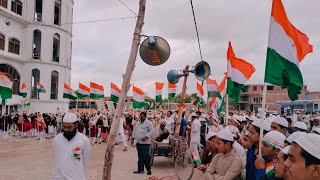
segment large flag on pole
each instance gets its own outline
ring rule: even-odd
[[[225,75],[225,76],[221,82],[219,86],[220,93],[220,97],[213,97],[211,100],[211,108],[216,111],[217,111],[218,116],[223,110],[223,108],[225,104],[226,87],[226,84],[228,76],[226,72]]]
[[[63,98],[69,99],[71,100],[75,100],[77,99],[77,95],[75,93],[73,89],[72,91],[72,88],[65,83],[64,84],[64,89]]]
[[[301,90],[303,86],[303,77],[299,67],[299,64],[307,54],[313,51],[313,47],[309,43],[309,38],[304,34],[298,30],[292,25],[287,17],[286,13],[281,0],[274,0],[272,6],[272,10],[270,22],[268,45],[266,62],[265,75],[265,82],[284,87],[288,88],[288,94],[291,100],[295,100],[298,99],[298,94],[301,94]]]
[[[178,87],[174,84],[168,83],[168,99],[170,99],[174,97],[176,93],[176,88]]]
[[[159,106],[162,102],[162,91],[164,84],[165,83],[160,82],[156,82],[156,96],[155,103],[156,101],[156,106]]]
[[[133,108],[136,109],[141,109],[145,107],[148,107],[149,105],[149,104],[145,102],[144,94],[143,90],[139,89],[141,88],[135,87],[133,84]]]
[[[26,98],[27,97],[28,89],[25,83],[23,83],[20,90],[19,95],[20,96],[24,98]]]
[[[117,86],[116,84],[115,86],[115,84],[111,82],[111,101],[114,101],[112,102],[117,103],[121,93],[121,91]]]
[[[93,99],[100,99],[104,98],[104,88],[103,86],[93,82],[90,82],[90,98]]]
[[[208,96],[209,98],[214,97],[220,97],[220,93],[218,84],[217,84],[216,80],[215,80],[208,78],[206,80],[207,86]]]
[[[5,99],[9,99],[12,98],[12,88],[13,82],[2,72],[0,72],[0,95],[2,99],[2,104],[5,104]]]
[[[90,88],[80,83],[79,82],[78,93],[77,92],[78,99],[84,99],[89,97],[90,95]]]
[[[42,84],[38,82],[36,82],[37,92],[40,93],[46,93],[46,90]]]
[[[228,53],[227,51],[228,70],[227,91],[229,98],[234,99],[236,104],[239,101],[240,91],[244,86],[244,85],[252,75],[255,71],[255,69],[253,65],[247,62],[246,61],[236,57],[233,51],[233,49],[231,45],[231,42],[229,42]]]
[[[200,99],[202,98],[204,94],[204,90],[202,86],[197,82],[197,93],[191,94],[192,100],[191,100],[193,105],[196,105],[200,103]]]

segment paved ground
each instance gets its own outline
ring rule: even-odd
[[[52,139],[41,142],[34,139],[23,139],[4,136],[0,134],[0,180],[43,180],[50,179],[52,168]],[[128,152],[121,151],[123,147],[116,145],[114,161],[112,172],[112,179],[119,180],[143,180],[149,177],[146,175],[137,175],[132,173],[132,171],[136,170],[137,164],[137,157],[136,150],[130,147]],[[101,180],[102,169],[104,161],[105,148],[105,144],[92,146],[91,155],[86,174],[88,180]],[[167,179],[173,179],[174,175],[174,170],[167,158],[163,157],[155,157],[155,161],[152,170],[152,175],[159,178],[164,177],[172,177]],[[201,177],[201,173],[197,169],[192,179],[198,179]]]

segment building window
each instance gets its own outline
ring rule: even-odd
[[[35,17],[34,17],[35,19],[33,20],[38,21],[42,21],[42,7],[43,5],[42,0],[35,0]]]
[[[11,11],[15,12],[17,14],[22,15],[22,2],[19,0],[12,0],[11,7]]]
[[[274,90],[274,86],[267,86],[267,90]]]
[[[256,91],[257,90],[257,86],[253,86],[253,91]]]
[[[51,78],[51,99],[58,99],[58,83],[59,75],[57,71],[52,71]]]
[[[13,83],[12,92],[13,94],[17,94],[19,93],[20,83],[20,76],[18,72],[17,72],[15,68],[7,64],[0,64],[0,71],[6,74],[8,77]]]
[[[7,0],[0,0],[0,6],[5,7],[3,8],[7,8]]]
[[[16,54],[20,55],[19,54],[20,52],[20,41],[14,38],[9,38],[9,52]]]
[[[0,50],[4,50],[5,44],[5,36],[4,35],[0,33]]]
[[[61,0],[57,0],[55,1],[54,14],[54,24],[57,25],[61,25]]]
[[[36,84],[38,82],[40,82],[40,71],[38,69],[34,69],[32,70],[31,83],[31,98],[34,99],[38,99],[38,96]]]
[[[60,45],[60,38],[59,34],[55,33],[57,34],[54,34],[53,41],[53,61],[55,62],[59,62]]]
[[[314,104],[314,110],[319,110],[319,104]]]
[[[39,30],[34,30],[33,33],[33,59],[40,59],[41,49],[41,31]]]

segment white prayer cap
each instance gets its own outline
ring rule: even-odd
[[[194,111],[191,115],[191,117],[196,117],[196,113]]]
[[[286,138],[283,134],[277,131],[271,131],[269,132],[264,136],[262,141],[270,145],[275,148],[282,149],[284,145],[284,141]]]
[[[204,118],[200,117],[199,120],[201,122],[205,122],[206,120]]]
[[[275,116],[270,116],[264,120],[268,122],[271,124],[272,122],[276,122],[277,123],[276,121],[277,117]]]
[[[234,115],[232,116],[227,120],[232,121],[238,124],[239,126],[240,124],[235,117],[236,116],[238,115]]]
[[[73,113],[69,113],[69,112],[65,114],[63,118],[63,122],[72,123],[76,122],[77,121],[78,121],[77,115]]]
[[[203,114],[202,117],[204,118],[208,118],[210,117],[206,114]]]
[[[251,116],[250,118],[249,116],[249,120],[254,121],[259,119],[255,116]]]
[[[261,128],[261,122],[263,121],[263,126],[262,126],[264,130],[268,131],[272,130],[271,129],[270,123],[269,123],[265,121],[261,120],[263,119],[258,119],[254,121],[253,121],[252,125],[257,126],[255,127]]]
[[[292,127],[298,128],[299,129],[307,131],[307,125],[304,123],[299,121],[295,123],[294,123]]]
[[[217,135],[217,137],[223,140],[230,141],[232,141],[233,143],[234,139],[234,135],[229,131],[225,129],[221,130]]]
[[[205,138],[207,142],[208,141],[209,141],[210,138],[214,136],[217,136],[217,133],[211,131],[210,133],[209,131]]]
[[[316,133],[320,135],[320,128],[316,128],[311,131],[314,133]]]
[[[296,132],[295,132],[288,136],[288,138],[286,139],[290,144],[294,141],[301,136],[305,134],[305,132],[302,132],[298,131]]]
[[[224,128],[233,134],[236,135],[239,133],[239,129],[235,126],[231,125],[229,125]]]
[[[313,156],[319,160],[320,160],[320,145],[319,147],[320,141],[320,135],[315,134],[311,133],[306,133],[294,141],[296,143],[303,149]]]
[[[284,127],[288,128],[288,122],[285,118],[281,117],[276,117],[274,121],[272,121]]]
[[[289,146],[287,146],[281,150],[283,153],[287,155],[289,150],[291,146],[290,144]]]

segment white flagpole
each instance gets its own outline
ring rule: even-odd
[[[261,148],[262,144],[263,132],[263,123],[265,119],[265,111],[266,99],[267,85],[268,84],[264,83],[263,90],[263,94],[262,107],[261,118],[262,120],[260,126],[260,130],[259,145],[259,154],[261,157]]]
[[[226,111],[225,120],[225,124],[226,126],[228,122],[229,110],[229,101],[228,94],[226,94]]]

